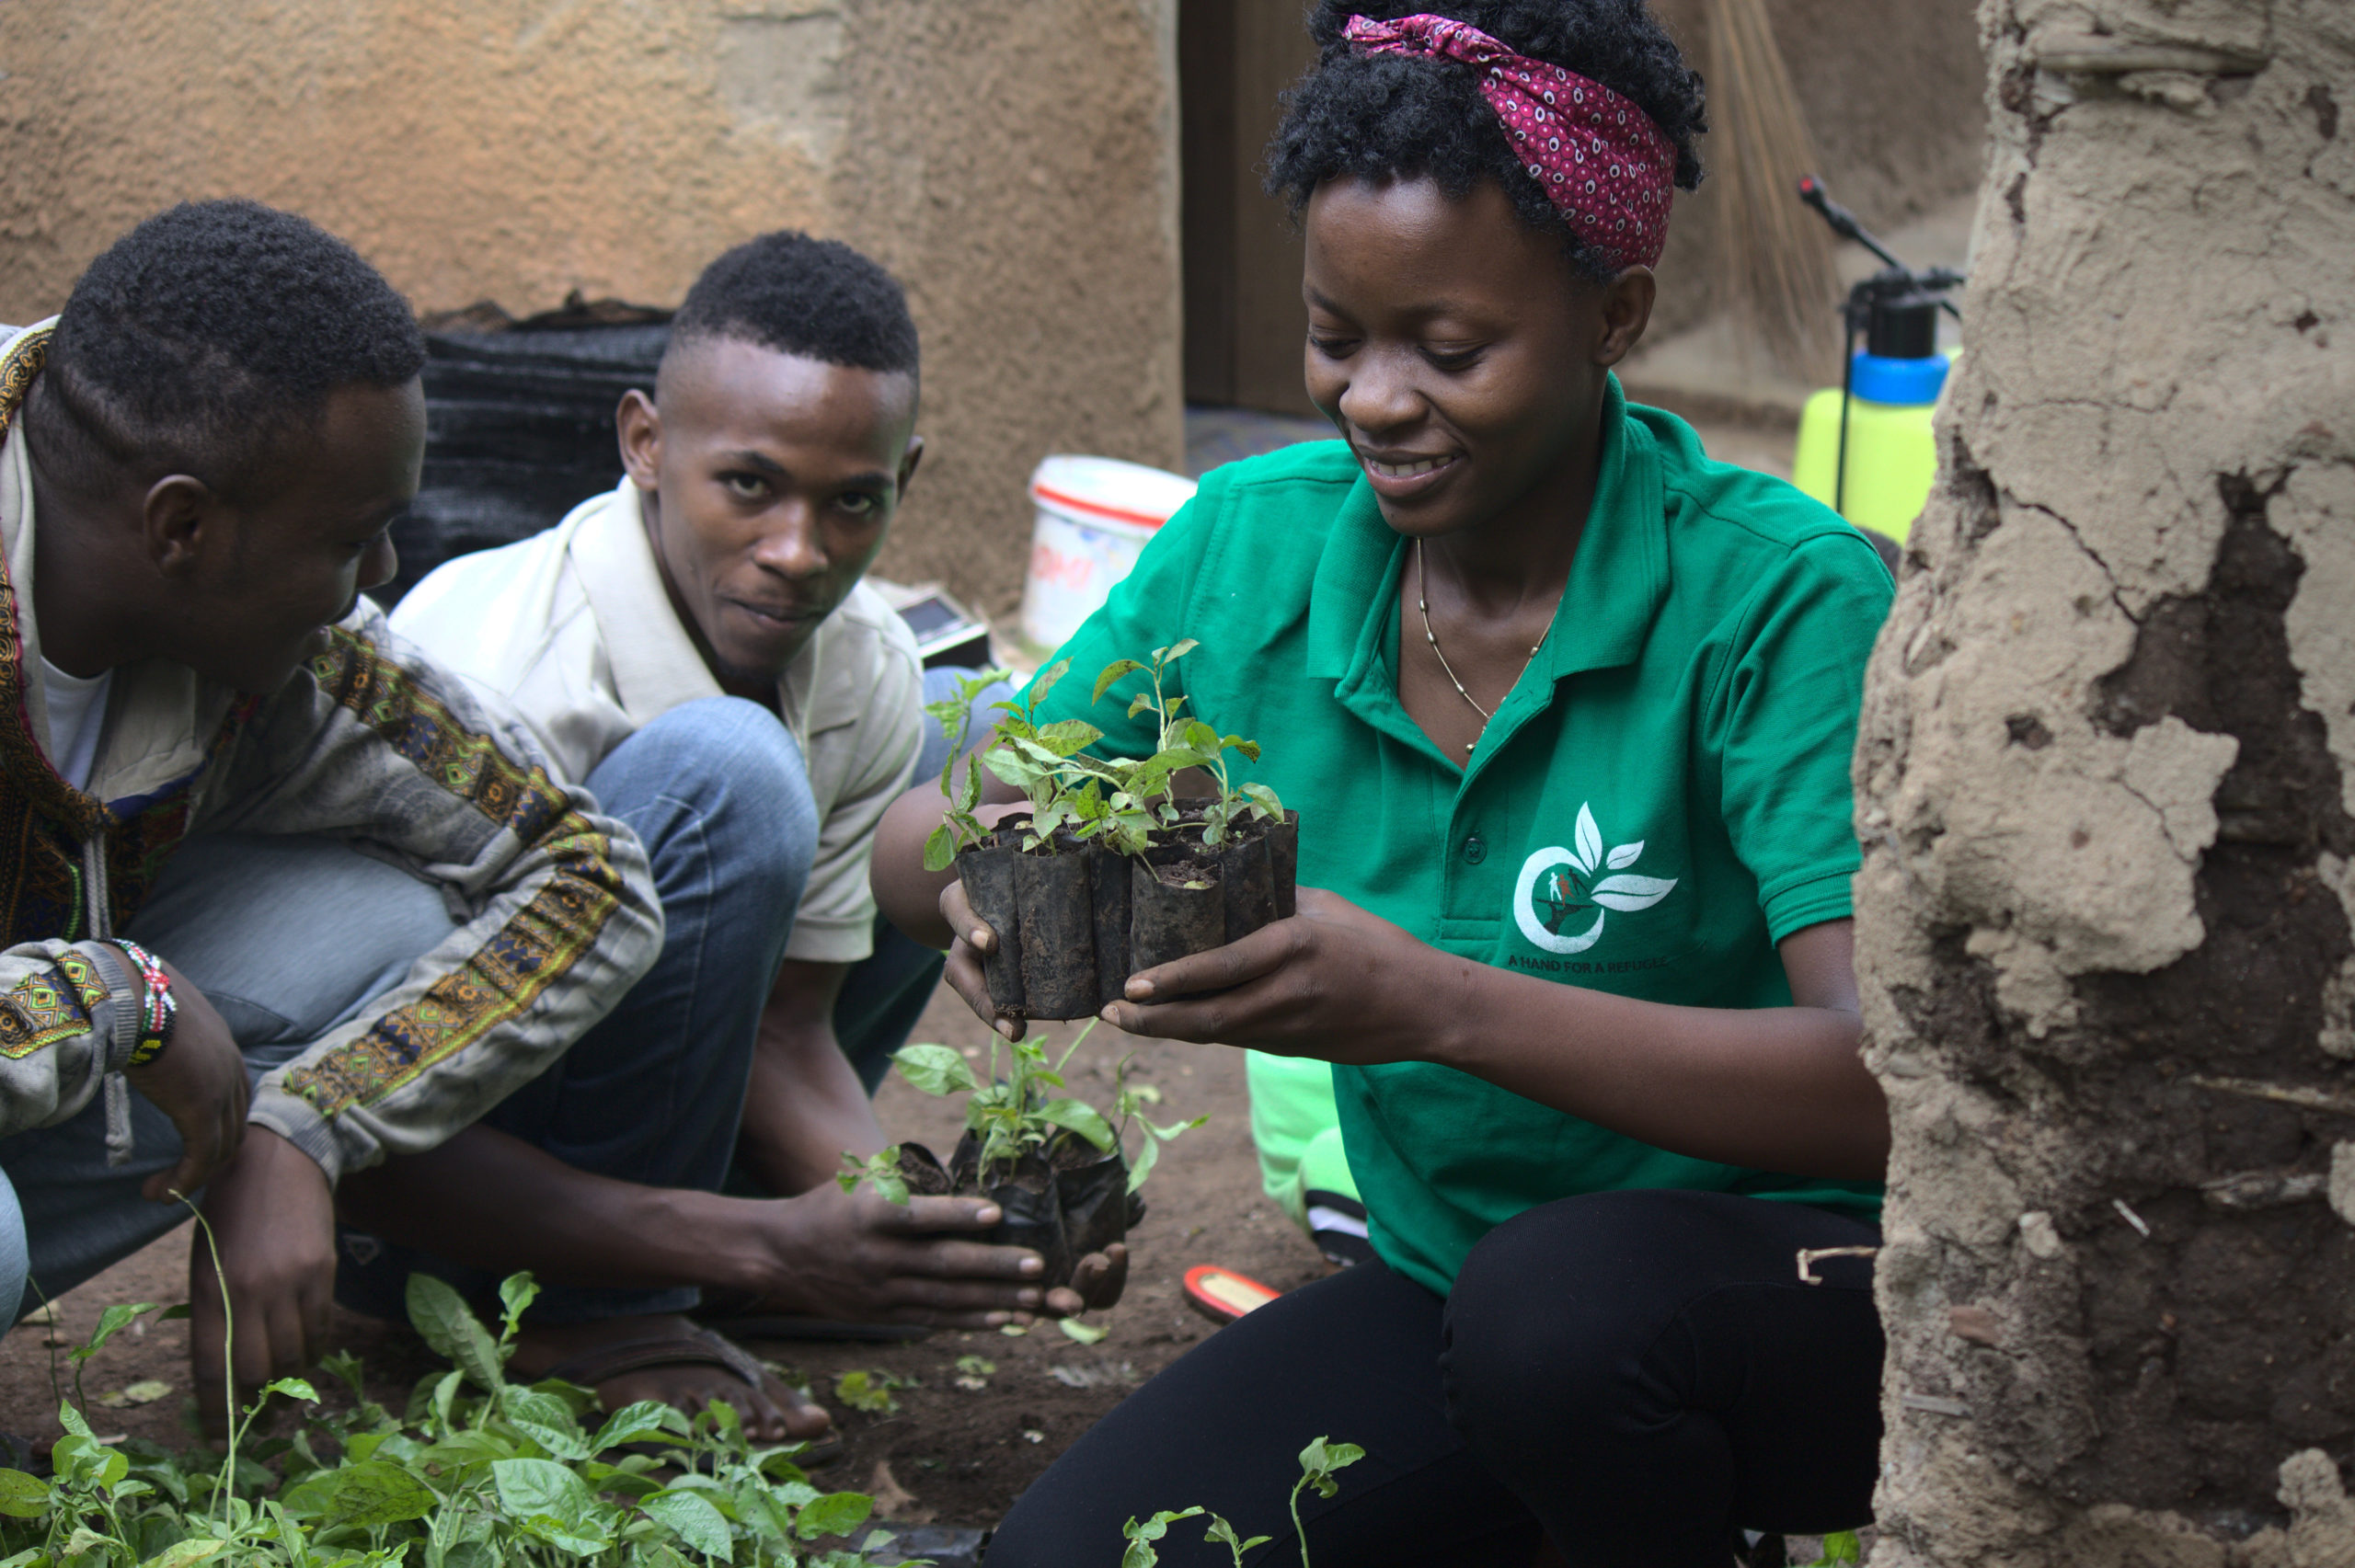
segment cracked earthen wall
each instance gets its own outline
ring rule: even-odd
[[[7,0],[0,8],[0,131],[10,162],[0,189],[0,320],[23,322],[58,308],[86,261],[139,218],[179,198],[245,194],[300,211],[351,240],[427,313],[492,298],[518,315],[557,305],[569,291],[674,305],[703,264],[733,242],[794,224],[850,240],[887,261],[907,283],[925,341],[926,462],[880,567],[896,577],[946,576],[998,609],[1011,604],[1028,550],[1028,471],[1049,450],[1092,451],[1174,467],[1180,459],[1173,0],[230,0],[193,6],[126,0]]]
[[[1870,672],[1856,771],[1865,865],[1856,884],[1869,1061],[1890,1094],[1896,1139],[1878,1290],[1890,1337],[1879,1515],[1881,1568],[2355,1566],[2355,7],[2341,0],[1984,0],[1993,130],[1962,359],[1939,414],[1943,469]]]

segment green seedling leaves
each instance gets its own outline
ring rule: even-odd
[[[1825,1535],[1821,1542],[1821,1557],[1809,1568],[1853,1568],[1861,1562],[1861,1546],[1858,1535],[1855,1532],[1838,1531]]]
[[[613,1539],[606,1523],[614,1510],[599,1502],[581,1477],[568,1466],[550,1459],[523,1458],[496,1460],[491,1468],[501,1509],[527,1532],[564,1551],[586,1555],[604,1551]]]
[[[410,1275],[406,1292],[406,1305],[412,1325],[431,1347],[450,1360],[480,1388],[491,1392],[504,1385],[500,1357],[491,1338],[454,1288],[443,1281],[422,1272]]]
[[[1035,713],[1037,706],[1069,670],[1071,661],[1066,658],[1057,661],[1039,673],[1032,681],[1027,694],[1025,708],[1027,713]]]
[[[143,1302],[110,1306],[103,1311],[97,1325],[86,1344],[69,1353],[69,1360],[77,1366],[90,1359],[113,1334],[143,1315],[158,1310],[158,1304]]]
[[[1107,1338],[1110,1331],[1108,1327],[1091,1324],[1071,1318],[1060,1318],[1055,1320],[1058,1327],[1065,1336],[1081,1345],[1093,1345]]]
[[[1185,638],[1166,647],[1154,650],[1154,657],[1156,666],[1165,668],[1195,649],[1200,646],[1196,639]]]
[[[1246,1539],[1239,1539],[1233,1526],[1223,1516],[1212,1515],[1205,1535],[1205,1540],[1228,1546],[1236,1568],[1240,1568],[1243,1554],[1274,1539],[1269,1536],[1257,1536]]]
[[[828,1536],[846,1536],[867,1521],[873,1510],[873,1499],[866,1494],[845,1492],[823,1494],[804,1505],[796,1522],[796,1532],[804,1541]]]
[[[61,1438],[52,1448],[51,1462],[58,1481],[71,1487],[103,1490],[114,1487],[127,1476],[129,1466],[127,1458],[110,1447],[102,1445],[86,1433],[75,1433]]]
[[[592,1453],[603,1453],[622,1446],[664,1435],[684,1438],[689,1435],[689,1422],[680,1411],[660,1402],[645,1401],[633,1402],[612,1413],[589,1442]]]
[[[146,1560],[141,1568],[191,1568],[220,1554],[228,1543],[218,1539],[192,1538],[177,1542]]]
[[[941,1044],[912,1044],[894,1053],[893,1059],[902,1075],[915,1089],[936,1096],[975,1090],[981,1086],[970,1065],[956,1048]]]
[[[1104,732],[1093,725],[1078,720],[1066,720],[1049,725],[1040,729],[1035,744],[1059,761],[1071,757],[1102,738]]]
[[[1132,1195],[1141,1187],[1157,1162],[1161,1145],[1149,1136],[1143,1142],[1137,1154],[1131,1163],[1125,1189]]]
[[[728,1520],[709,1499],[692,1490],[675,1489],[659,1492],[638,1501],[638,1506],[677,1536],[692,1550],[722,1562],[733,1562],[733,1539]]]
[[[1107,665],[1099,673],[1096,681],[1090,704],[1101,700],[1110,686],[1128,674],[1144,670],[1148,667],[1136,659],[1120,658]]]
[[[580,1425],[595,1402],[587,1391],[548,1379],[528,1388],[502,1381],[496,1362],[533,1295],[529,1277],[515,1276],[500,1288],[505,1330],[496,1344],[455,1294],[435,1281],[411,1290],[412,1319],[462,1367],[421,1380],[399,1421],[369,1398],[358,1362],[343,1354],[322,1364],[353,1391],[352,1409],[303,1413],[296,1431],[241,1448],[254,1413],[273,1397],[316,1405],[316,1388],[301,1378],[274,1380],[230,1427],[228,1453],[176,1455],[140,1439],[100,1444],[74,1402],[62,1406],[53,1482],[0,1469],[0,1544],[40,1543],[0,1559],[0,1568],[84,1558],[91,1568],[199,1568],[216,1560],[260,1568],[475,1568],[597,1557],[609,1568],[681,1568],[717,1562],[737,1568],[853,1568],[855,1551],[805,1552],[798,1539],[856,1530],[870,1505],[856,1494],[823,1498],[789,1460],[801,1446],[753,1450],[731,1406],[692,1418],[651,1401],[617,1412],[590,1438]],[[592,1456],[651,1438],[661,1441],[662,1458],[631,1452],[608,1464]],[[103,1326],[110,1334],[137,1316],[126,1310]]]
[[[1363,1459],[1365,1451],[1361,1446],[1346,1443],[1333,1443],[1328,1437],[1319,1436],[1301,1451],[1299,1460],[1303,1472],[1303,1483],[1314,1487],[1321,1496],[1329,1499],[1337,1494],[1338,1484],[1332,1473]]]
[[[895,1413],[900,1407],[891,1391],[909,1386],[900,1379],[881,1370],[855,1369],[839,1374],[834,1388],[837,1400],[852,1408],[869,1413]]]
[[[1111,1150],[1116,1141],[1113,1128],[1102,1115],[1083,1102],[1073,1098],[1062,1098],[1046,1103],[1033,1113],[1039,1120],[1068,1129],[1102,1150]]]
[[[948,806],[942,823],[926,840],[923,861],[928,872],[947,869],[959,850],[986,837],[986,830],[975,814],[980,800],[981,780],[972,766],[964,765],[959,784],[959,764],[964,762],[973,704],[989,686],[1009,678],[1009,671],[991,668],[959,681],[955,697],[925,705],[925,711],[939,722],[949,743],[939,782],[942,794]]]
[[[1129,1543],[1120,1561],[1120,1568],[1155,1568],[1159,1561],[1157,1552],[1151,1543],[1166,1539],[1170,1526],[1177,1521],[1200,1516],[1205,1512],[1200,1505],[1181,1510],[1163,1510],[1142,1523],[1132,1516],[1123,1527],[1123,1537]]]
[[[361,1463],[318,1473],[296,1485],[281,1501],[281,1505],[291,1518],[367,1528],[422,1518],[439,1505],[438,1494],[408,1471],[385,1460],[372,1459]]]
[[[507,1347],[519,1330],[522,1317],[541,1292],[531,1272],[523,1271],[505,1278],[498,1288],[503,1313],[500,1342],[502,1362],[508,1353]]]
[[[879,1196],[902,1207],[911,1207],[911,1194],[898,1163],[898,1148],[895,1144],[862,1161],[855,1154],[844,1151],[843,1167],[836,1172],[835,1180],[845,1193],[854,1191],[863,1182],[872,1186]]]
[[[13,1470],[0,1470],[0,1516],[22,1518],[37,1518],[45,1514],[51,1505],[52,1491],[49,1484],[27,1473]]]

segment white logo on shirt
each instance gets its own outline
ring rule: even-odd
[[[1644,840],[1620,845],[1604,853],[1602,835],[1588,804],[1582,804],[1576,822],[1574,849],[1548,845],[1529,855],[1518,876],[1513,895],[1513,912],[1522,934],[1537,947],[1555,954],[1570,955],[1588,951],[1601,939],[1609,911],[1636,912],[1654,906],[1677,886],[1678,879],[1624,874],[1642,854]],[[1573,934],[1564,934],[1565,927],[1576,924],[1589,909],[1593,910],[1592,923]],[[1595,879],[1598,869],[1620,874]]]

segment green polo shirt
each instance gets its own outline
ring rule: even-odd
[[[1123,717],[1135,675],[1091,708],[1087,697],[1101,666],[1192,636],[1202,644],[1176,668],[1192,711],[1222,731],[1257,738],[1264,754],[1238,773],[1270,784],[1302,816],[1299,874],[1450,953],[1560,983],[1669,1003],[1726,1008],[1787,1006],[1791,998],[1775,944],[1797,930],[1851,914],[1850,877],[1857,868],[1849,773],[1865,663],[1891,597],[1891,581],[1862,533],[1783,481],[1707,459],[1690,428],[1672,415],[1626,402],[1613,380],[1593,506],[1550,633],[1462,770],[1444,758],[1397,702],[1399,575],[1407,558],[1344,442],[1305,444],[1218,469],[1143,552],[1136,569],[1061,650],[1073,671],[1042,705],[1041,719],[1084,717],[1106,730],[1106,755],[1146,755],[1152,722]],[[1646,1186],[1726,1191],[1874,1214],[1880,1187],[1749,1170],[1668,1153],[1443,1066],[1412,1062],[1334,1070],[1341,1122],[1378,1252],[1394,1267],[1443,1294],[1469,1250],[1493,1225],[1564,1196]]]

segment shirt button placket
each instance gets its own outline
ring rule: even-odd
[[[1468,864],[1476,866],[1484,863],[1488,853],[1488,847],[1484,840],[1476,832],[1465,839],[1462,848],[1463,860]]]

